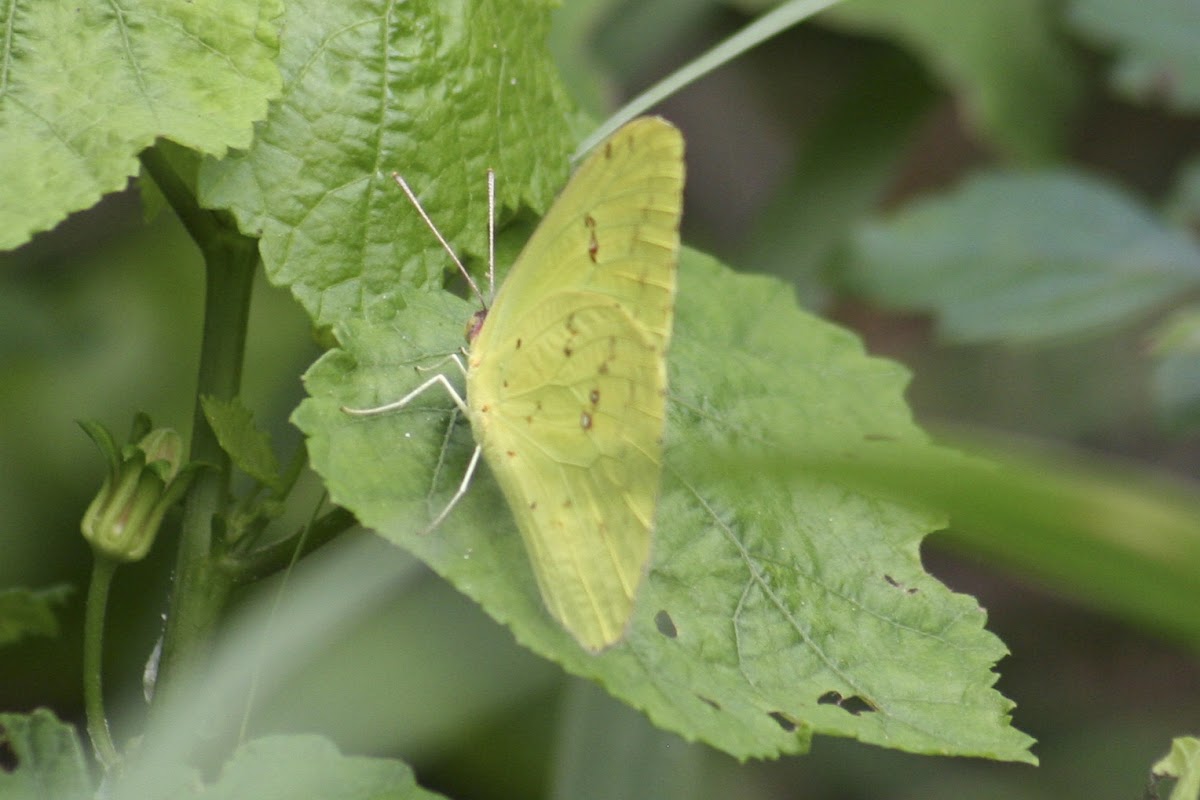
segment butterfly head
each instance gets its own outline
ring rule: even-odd
[[[487,316],[488,309],[482,307],[472,315],[467,324],[465,333],[468,344],[473,343],[482,328]]]

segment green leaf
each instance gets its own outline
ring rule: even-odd
[[[974,342],[996,339],[1028,341],[1084,332],[1126,321],[1159,307],[1177,294],[1200,283],[1200,247],[1184,233],[1169,228],[1136,199],[1094,177],[1066,170],[1027,174],[981,173],[948,194],[911,204],[889,220],[864,226],[856,239],[853,272],[860,287],[881,302],[896,307],[935,312],[940,333],[947,339]]]
[[[275,735],[252,740],[242,744],[222,767],[218,777],[205,787],[195,770],[170,761],[158,761],[162,754],[148,747],[151,758],[131,761],[116,781],[112,795],[115,800],[182,800],[193,797],[209,800],[223,800],[303,798],[307,800],[435,800],[441,796],[418,787],[411,769],[400,761],[378,758],[343,756],[332,742],[314,735]]]
[[[413,296],[404,316],[385,326],[353,321],[337,328],[344,349],[329,352],[305,376],[310,395],[293,418],[309,437],[310,457],[335,501],[353,510],[363,523],[412,551],[511,629],[523,645],[594,681],[665,728],[744,758],[805,751],[814,732],[848,737],[914,752],[970,754],[1030,762],[1029,739],[1008,726],[1009,702],[992,690],[994,662],[1006,653],[1002,644],[983,629],[984,614],[969,597],[953,594],[923,571],[917,552],[921,537],[940,523],[933,516],[861,496],[813,477],[791,481],[767,474],[715,479],[706,464],[720,445],[784,452],[876,440],[924,441],[901,398],[908,374],[892,362],[867,357],[853,335],[799,311],[787,290],[776,280],[736,276],[703,256],[688,251],[681,266],[675,333],[669,358],[670,394],[664,486],[659,505],[652,565],[626,640],[598,656],[589,656],[547,615],[510,514],[491,476],[483,469],[467,494],[436,532],[418,535],[458,485],[473,445],[471,432],[448,398],[432,391],[396,414],[364,419],[344,415],[339,406],[365,407],[399,397],[456,349],[472,306],[443,292]]]
[[[278,462],[272,449],[269,435],[256,426],[253,413],[236,397],[226,401],[210,396],[203,396],[201,400],[205,416],[223,449],[239,469],[262,484],[278,492],[283,490],[283,483]]]
[[[70,585],[61,584],[40,590],[13,588],[0,590],[0,645],[10,644],[28,636],[58,637],[60,629],[55,610],[63,605],[74,590]]]
[[[138,170],[136,154],[163,136],[205,154],[221,156],[231,147],[245,148],[251,141],[252,124],[266,115],[268,100],[278,93],[281,79],[273,62],[277,46],[276,20],[282,4],[277,0],[231,0],[219,3],[182,3],[169,0],[133,0],[117,5],[99,0],[7,4],[3,78],[0,82],[0,177],[0,250],[23,244],[35,232],[54,226],[70,212],[92,206],[103,194],[120,189]]]
[[[1133,4],[1123,0],[1073,0],[1068,9],[1067,22],[1082,35],[1100,44],[1116,49],[1116,61],[1110,78],[1118,91],[1135,100],[1161,99],[1172,109],[1188,112],[1200,111],[1200,5],[1190,0],[1141,0]]]
[[[92,796],[91,781],[77,734],[72,727],[61,722],[48,709],[38,709],[30,714],[0,713],[0,750],[4,755],[4,768],[0,770],[0,796],[8,800],[81,800]]]
[[[1178,737],[1172,741],[1171,752],[1152,767],[1152,774],[1156,777],[1170,776],[1177,779],[1176,785],[1169,796],[1169,800],[1196,800],[1200,795],[1200,740],[1194,737]]]
[[[308,800],[433,800],[442,796],[418,787],[411,769],[401,762],[390,759],[343,756],[330,741],[319,736],[266,736],[243,744],[224,768],[220,777],[202,796],[207,800],[242,800],[246,798],[304,798]]]
[[[856,0],[826,11],[820,18],[842,29],[883,36],[907,47],[958,94],[969,121],[987,138],[1021,160],[1031,162],[1049,159],[1061,151],[1067,123],[1079,91],[1079,73],[1064,44],[1053,34],[1056,6],[1045,0],[976,0],[964,3],[959,0]]]
[[[107,464],[111,478],[115,481],[120,468],[122,457],[121,447],[117,445],[110,431],[100,422],[93,420],[77,420],[77,423],[95,444],[100,451]]]
[[[303,0],[288,4],[281,64],[286,90],[246,153],[206,165],[201,174],[201,198],[206,206],[232,209],[243,231],[261,236],[261,255],[270,280],[289,287],[319,326],[360,315],[385,323],[404,306],[410,289],[440,283],[449,260],[389,174],[399,170],[413,187],[444,236],[462,253],[486,253],[486,169],[496,169],[499,206],[543,210],[566,179],[570,141],[565,124],[569,106],[544,43],[549,29],[549,0],[467,0],[464,4],[422,0],[401,4],[378,0],[351,4]]]

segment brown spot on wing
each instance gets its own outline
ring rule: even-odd
[[[598,259],[599,243],[597,237],[596,230],[597,224],[595,219],[589,213],[585,217],[585,225],[589,231],[588,255],[592,262],[596,263]]]

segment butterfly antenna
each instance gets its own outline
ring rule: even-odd
[[[489,300],[494,299],[495,293],[495,172],[490,167],[487,171],[488,191],[488,211],[489,215],[488,226],[488,233],[489,253],[488,266]]]
[[[416,196],[402,176],[397,172],[393,172],[392,177],[404,192],[421,217],[456,265],[485,308],[487,304],[478,286],[454,251],[447,242],[423,208]]]

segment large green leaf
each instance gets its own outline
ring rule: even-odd
[[[281,0],[229,0],[221,3],[136,0],[116,4],[102,0],[10,0],[0,6],[4,32],[0,90],[0,250],[23,244],[35,232],[54,226],[70,212],[92,206],[102,194],[122,188],[138,170],[136,154],[162,136],[206,154],[221,156],[231,147],[247,147],[254,123],[266,115],[268,100],[279,92],[281,78],[274,64]]]
[[[366,419],[348,417],[340,405],[367,406],[401,396],[460,346],[471,305],[441,292],[413,296],[405,313],[385,325],[349,321],[336,330],[344,348],[327,354],[305,377],[310,395],[293,419],[308,434],[311,460],[334,498],[387,538],[411,550],[512,629],[518,640],[576,674],[596,680],[661,726],[744,758],[803,751],[815,732],[919,752],[969,754],[1029,761],[1029,739],[1008,726],[1011,703],[992,690],[994,662],[1006,653],[1002,644],[983,629],[984,614],[969,597],[953,594],[921,569],[919,541],[940,520],[813,478],[798,480],[741,472],[715,477],[711,462],[716,447],[775,452],[923,442],[901,397],[908,375],[894,363],[867,357],[853,335],[799,311],[790,293],[775,280],[737,276],[704,257],[688,251],[681,266],[676,328],[669,363],[671,377],[665,472],[652,565],[626,640],[599,656],[587,655],[545,612],[518,535],[497,487],[485,469],[439,530],[419,535],[457,486],[473,445],[471,431],[445,396],[431,391],[402,412]]]
[[[420,0],[401,4],[380,0],[345,3],[299,0],[289,3],[284,24],[288,33],[280,58],[286,89],[247,153],[206,165],[200,179],[204,205],[232,209],[244,231],[261,236],[261,253],[269,278],[290,288],[318,324],[327,325],[351,315],[365,315],[383,323],[404,305],[407,288],[441,282],[448,259],[389,175],[398,170],[415,189],[443,234],[462,252],[486,253],[486,168],[497,170],[500,206],[544,209],[566,177],[570,142],[565,123],[567,103],[544,43],[549,29],[549,0],[515,2]]]
[[[821,15],[822,20],[853,31],[881,35],[911,49],[958,95],[967,117],[985,137],[1024,161],[1044,160],[1060,151],[1070,111],[1074,107],[1079,86],[1077,69],[1066,47],[1053,33],[1054,5],[1044,0],[904,0],[857,0],[837,6]]]
[[[1083,173],[1062,170],[1040,173],[980,173],[949,193],[912,204],[890,219],[864,226],[857,237],[854,271],[859,286],[878,300],[897,307],[936,312],[940,334],[957,341],[1028,340],[1085,332],[1131,319],[1161,305],[1181,291],[1200,284],[1200,247],[1186,233],[1167,227],[1152,211],[1118,188]]]

